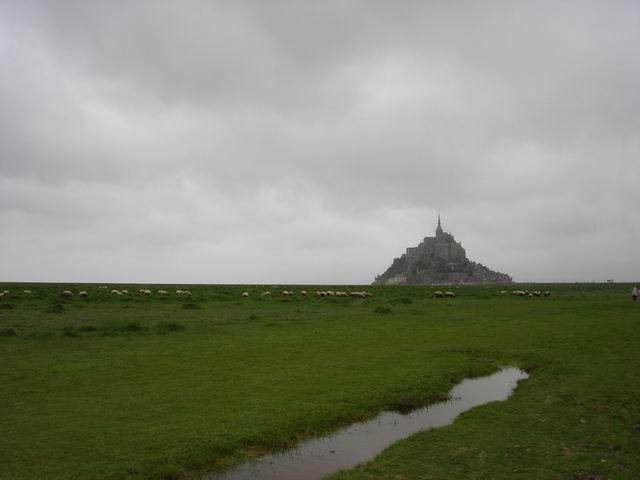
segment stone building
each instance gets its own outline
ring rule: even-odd
[[[460,243],[456,241],[453,235],[443,230],[440,215],[438,215],[438,223],[434,237],[425,237],[417,247],[408,247],[402,256],[395,259],[391,266],[382,274],[376,277],[374,284],[391,284],[395,285],[410,284],[465,284],[488,283],[512,283],[511,277],[503,273],[493,271],[482,265],[467,259],[465,250]]]

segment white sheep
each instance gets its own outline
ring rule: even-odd
[[[266,292],[261,293],[261,296],[266,297],[266,296],[270,296],[271,294],[271,292],[270,291],[266,291]]]
[[[164,296],[168,295],[168,291],[164,290],[157,290],[156,294],[157,292],[159,295],[163,295]]]
[[[456,293],[451,291],[446,291],[445,294],[446,297],[449,298],[456,298]]]
[[[32,291],[30,290],[24,290],[23,293],[28,295],[32,293]]]
[[[245,291],[246,292],[242,292],[241,297],[246,298],[248,298],[249,297],[249,293]]]
[[[302,290],[300,293],[301,296],[306,296],[308,295],[306,291],[307,290]]]
[[[88,292],[84,291],[80,291],[78,294],[79,297],[82,298],[87,298],[88,296]]]
[[[434,297],[437,298],[444,298],[445,296],[444,292],[440,291],[435,291],[434,293]]]
[[[127,295],[129,293],[128,290],[124,289],[120,291],[122,292],[121,293],[125,295]]]
[[[71,297],[73,296],[73,292],[66,290],[62,292],[61,295],[65,297]]]
[[[114,289],[110,291],[110,294],[120,296],[124,295],[123,294],[121,291]]]

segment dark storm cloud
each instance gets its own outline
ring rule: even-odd
[[[639,195],[640,65],[637,55],[640,9],[636,2],[267,2],[179,2],[7,1],[0,3],[0,61],[6,74],[0,77],[0,219],[4,225],[0,246],[9,258],[0,271],[2,278],[24,280],[120,280],[243,282],[368,282],[396,256],[433,230],[438,208],[444,212],[445,226],[462,241],[470,257],[523,280],[632,280],[638,275]]]

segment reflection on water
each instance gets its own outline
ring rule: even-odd
[[[356,423],[336,432],[330,436],[311,440],[283,453],[267,455],[241,465],[223,473],[207,476],[207,480],[245,480],[249,479],[272,480],[307,480],[318,479],[342,469],[351,468],[374,457],[395,442],[423,430],[440,427],[452,423],[459,414],[469,409],[489,402],[505,400],[514,390],[519,380],[528,378],[528,373],[516,368],[506,368],[490,376],[464,380],[450,391],[450,400],[419,409],[405,415],[394,412],[383,412],[369,421]]]

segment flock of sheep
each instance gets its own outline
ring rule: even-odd
[[[549,291],[542,292],[540,291],[534,291],[530,292],[527,290],[515,290],[511,292],[511,294],[517,296],[540,297],[542,296],[547,297],[551,296],[551,292]],[[500,293],[502,294],[506,294],[510,292],[504,290]]]
[[[363,298],[367,298],[373,296],[370,292],[362,291],[357,291],[349,292],[328,290],[326,291],[315,291],[317,297],[342,297]],[[296,294],[292,291],[284,290],[280,293],[284,296],[293,296]],[[272,295],[271,291],[265,291],[260,294],[261,297],[267,297]],[[250,292],[245,291],[241,293],[241,297],[246,298],[250,297]],[[304,297],[308,296],[307,290],[300,290],[300,296]]]
[[[119,289],[111,289],[109,293],[116,296],[121,296],[128,295],[129,291],[125,289],[117,290]],[[188,290],[183,290],[179,289],[175,291],[177,296],[186,297],[191,297],[192,293]],[[149,289],[139,289],[138,291],[139,295],[148,296],[152,295],[152,291]],[[69,298],[74,296],[73,292],[68,290],[64,290],[61,294],[61,296]],[[160,289],[155,292],[161,296],[165,296],[169,295],[169,291]],[[87,291],[80,291],[77,295],[81,298],[87,298],[89,295]],[[109,290],[109,288],[105,286],[101,286],[97,288],[100,290]],[[25,293],[32,293],[29,291],[25,290]],[[7,295],[10,292],[6,291]]]
[[[339,297],[366,298],[374,296],[370,292],[364,291],[353,291],[349,292],[341,291],[325,290],[325,291],[315,291],[316,297]],[[547,297],[551,296],[551,292],[520,290],[513,290],[511,293],[516,296],[539,297]],[[436,298],[456,298],[456,293],[451,291],[435,291],[433,295]],[[109,293],[116,296],[121,296],[130,294],[127,289],[111,289]],[[175,294],[180,297],[190,298],[193,294],[188,290],[177,289]],[[151,296],[153,292],[149,289],[139,289],[138,294],[145,296]],[[61,292],[61,297],[72,298],[75,294],[71,291],[65,290]],[[296,295],[293,291],[285,290],[281,290],[280,295],[288,297]],[[9,290],[0,291],[0,301],[4,298],[8,298],[11,292]],[[158,296],[169,296],[169,291],[160,289],[155,292]],[[81,298],[87,298],[90,294],[86,291],[80,291],[76,295]],[[271,290],[260,293],[260,297],[268,297],[272,295]],[[249,291],[245,291],[241,293],[241,298],[246,298],[250,297]],[[298,293],[303,297],[309,296],[306,290],[302,290]],[[98,290],[109,290],[108,286],[99,286]],[[23,290],[23,294],[28,295],[33,292],[30,290]],[[509,294],[508,290],[502,290],[500,294]]]

